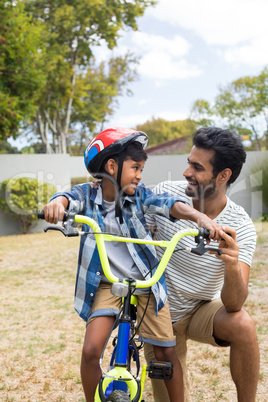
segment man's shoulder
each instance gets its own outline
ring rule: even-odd
[[[228,203],[226,209],[224,210],[223,219],[226,219],[238,228],[241,225],[248,225],[254,228],[254,225],[249,215],[242,206],[237,204],[233,201],[228,198]],[[231,223],[230,224],[231,227]]]
[[[185,194],[185,191],[187,186],[187,182],[185,181],[165,181],[160,183],[152,190],[157,194],[167,193],[173,196],[179,197],[180,199],[188,204],[190,203],[189,197]]]
[[[185,181],[163,181],[156,185],[153,191],[156,192],[156,190],[157,190],[162,193],[163,192],[167,192],[177,194],[183,192],[181,193],[185,193],[186,185],[187,187],[187,182]]]
[[[238,217],[251,220],[251,219],[248,214],[242,206],[237,204],[233,201],[231,199],[227,198],[228,200],[228,205],[226,211],[227,212],[230,214],[232,214]]]

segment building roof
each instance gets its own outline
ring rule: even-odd
[[[187,137],[180,137],[162,143],[155,146],[150,147],[146,148],[146,150],[147,154],[154,155],[166,154],[175,153],[184,153],[185,151],[185,147],[187,143]]]

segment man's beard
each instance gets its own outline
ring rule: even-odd
[[[216,189],[216,179],[212,179],[210,183],[206,185],[198,184],[197,188],[193,190],[186,188],[185,192],[187,196],[197,199],[201,200],[206,199],[210,197],[215,193]]]

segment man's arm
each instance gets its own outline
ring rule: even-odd
[[[215,255],[224,262],[225,267],[223,287],[221,293],[221,298],[225,307],[228,312],[240,311],[248,295],[248,285],[250,268],[248,264],[238,260],[239,254],[239,247],[236,241],[236,231],[232,228],[224,226],[222,231],[220,231],[220,235],[223,240],[220,242],[219,247],[222,252],[222,255]]]

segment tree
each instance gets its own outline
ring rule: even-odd
[[[71,123],[70,127],[75,134],[73,140],[69,134],[70,140],[68,144],[68,152],[79,155],[83,152],[91,134],[94,130],[97,122],[104,124],[108,116],[113,113],[113,108],[116,103],[116,96],[122,94],[123,89],[127,83],[133,81],[136,77],[135,71],[131,70],[129,66],[135,63],[136,59],[129,53],[124,57],[119,57],[111,58],[107,64],[102,63],[97,67],[89,68],[84,76],[79,76],[77,80],[75,93],[73,103],[73,111],[71,117]]]
[[[83,80],[88,84],[88,78],[94,69],[93,62],[93,47],[106,43],[111,50],[115,47],[121,30],[129,27],[135,30],[137,29],[136,21],[137,17],[142,15],[148,6],[155,3],[151,0],[135,0],[131,1],[111,0],[77,0],[73,1],[63,0],[52,1],[48,0],[24,0],[28,12],[37,21],[42,21],[46,29],[46,52],[45,59],[47,78],[46,86],[39,99],[34,128],[47,146],[47,152],[52,152],[52,148],[57,152],[67,153],[67,137],[69,133],[71,124],[75,123],[74,114],[74,108],[82,104],[82,110],[78,109],[76,115],[84,115],[85,105],[82,97],[82,103],[78,102],[77,90]],[[114,71],[113,79],[121,80],[122,76],[127,77],[126,72],[119,69]],[[90,130],[94,121],[92,117],[89,124],[84,121],[80,122]],[[104,121],[103,113],[97,113],[97,121]],[[123,86],[121,82],[118,91],[113,94],[113,98],[120,93]],[[100,85],[100,90],[104,89],[104,99],[107,89]],[[111,108],[111,101],[106,97],[107,103]],[[49,135],[53,138],[51,147]],[[128,83],[128,79],[124,79],[124,84]],[[85,94],[84,99],[89,96]],[[121,63],[117,63],[118,68]]]
[[[268,68],[266,67],[258,76],[246,76],[238,79],[219,89],[219,94],[216,96],[214,104],[211,105],[206,101],[202,99],[196,101],[193,107],[191,117],[196,112],[195,119],[200,125],[208,125],[215,124],[216,118],[221,119],[221,125],[226,126],[240,134],[243,139],[248,138],[254,143],[257,150],[261,150],[263,143],[268,150]]]
[[[19,152],[17,148],[12,146],[8,141],[3,140],[3,141],[0,142],[0,154],[20,154],[21,152],[20,150]]]
[[[191,138],[196,130],[196,123],[190,119],[179,121],[167,121],[160,118],[156,119],[154,118],[150,121],[148,121],[143,124],[135,126],[137,130],[144,131],[148,135],[149,139],[149,146],[153,146],[176,138],[183,137],[187,137]]]
[[[10,1],[6,1],[0,0],[0,102],[0,141],[5,141],[9,136],[15,139],[22,124],[36,114],[36,101],[40,92],[45,84],[45,78],[43,64],[41,56],[41,44],[42,28],[41,24],[37,22],[33,25],[31,17],[26,15],[23,4],[19,2],[15,5]]]
[[[0,202],[0,208],[6,213],[11,213],[14,217],[20,221],[23,233],[28,233],[31,225],[37,218],[37,210],[41,208],[43,205],[48,203],[50,198],[55,192],[55,187],[47,183],[41,183],[36,179],[32,179],[24,177],[17,177],[15,178],[6,180],[1,183]]]
[[[191,111],[190,118],[198,124],[198,126],[203,127],[208,127],[214,125],[213,112],[209,103],[209,102],[203,99],[200,99],[195,101],[192,107]]]

